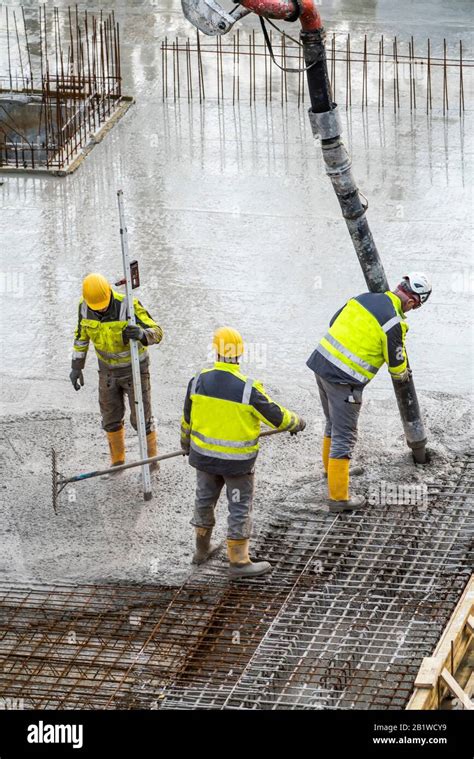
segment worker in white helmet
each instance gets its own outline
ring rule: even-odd
[[[414,272],[403,277],[395,290],[382,293],[367,292],[350,299],[331,319],[329,329],[306,363],[315,374],[325,419],[325,430],[322,449],[323,464],[328,478],[329,510],[335,513],[359,509],[365,506],[366,500],[363,496],[349,497],[349,464],[357,437],[357,428],[363,390],[385,362],[393,380],[400,382],[409,381],[411,374],[407,361],[405,339],[408,328],[405,315],[410,310],[420,308],[428,299],[431,293],[431,283],[425,274]]]

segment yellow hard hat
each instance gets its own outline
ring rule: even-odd
[[[111,293],[111,287],[107,279],[102,274],[96,273],[90,273],[84,278],[83,282],[82,291],[84,299],[89,307],[93,310],[100,310],[105,309],[109,305]]]
[[[244,348],[243,340],[241,334],[236,330],[230,327],[224,326],[215,331],[213,339],[213,346],[216,350],[219,356],[227,358],[234,358],[239,357],[243,354]]]

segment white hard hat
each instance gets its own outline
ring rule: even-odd
[[[420,305],[426,302],[431,294],[432,288],[431,282],[427,276],[420,272],[411,272],[408,274],[403,276],[402,283],[406,289],[408,291],[417,295],[420,300]]]

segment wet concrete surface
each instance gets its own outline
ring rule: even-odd
[[[323,508],[325,485],[313,463],[317,462],[322,420],[313,377],[304,364],[334,312],[352,295],[365,290],[365,284],[303,107],[230,104],[161,101],[160,42],[164,34],[192,34],[176,2],[159,5],[135,2],[116,8],[122,25],[124,91],[135,95],[136,105],[69,178],[9,176],[0,188],[1,210],[2,289],[0,302],[2,449],[2,543],[4,547],[0,578],[45,580],[159,577],[160,582],[178,582],[190,571],[193,474],[183,461],[164,462],[154,501],[143,504],[136,474],[81,484],[55,518],[50,503],[49,447],[56,445],[64,473],[86,470],[108,462],[98,414],[96,359],[91,350],[85,374],[86,386],[76,394],[68,381],[71,344],[82,277],[95,269],[113,279],[120,276],[121,257],[115,191],[123,188],[132,254],[139,259],[143,286],[139,295],[166,332],[162,345],[151,350],[154,409],[163,452],[177,448],[182,403],[188,379],[210,359],[210,338],[215,327],[226,322],[240,329],[249,347],[244,372],[261,379],[277,399],[308,417],[308,430],[297,440],[274,439],[263,443],[255,508],[258,523],[283,498],[291,508]],[[343,113],[344,134],[353,156],[355,176],[370,203],[369,220],[391,283],[409,270],[425,270],[432,276],[434,292],[426,308],[409,316],[408,349],[435,463],[426,474],[414,468],[404,441],[392,387],[383,368],[365,393],[356,458],[369,467],[362,488],[381,479],[436,477],[449,470],[450,455],[467,447],[470,430],[468,394],[472,387],[472,362],[468,348],[472,342],[472,231],[468,221],[471,203],[472,144],[469,112],[461,120],[456,113],[380,113],[371,108]],[[375,34],[433,35],[438,46],[446,35],[452,44],[466,31],[468,3],[444,3],[332,2],[323,6],[328,30],[353,31],[356,42],[367,29]],[[137,455],[136,439],[129,433],[130,457]],[[219,529],[222,534],[225,510],[222,504]]]

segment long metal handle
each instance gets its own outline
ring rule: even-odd
[[[148,468],[150,464],[172,458],[187,455],[181,450],[177,450],[169,453],[143,459],[135,462],[127,463],[122,465],[80,474],[69,478],[59,478],[56,485],[61,488],[70,483],[77,482],[107,474],[116,473],[124,470],[146,465]],[[286,430],[274,429],[261,432],[259,437],[265,437],[288,431]],[[55,463],[53,463],[53,474],[55,469]]]
[[[130,339],[131,362],[134,391],[134,400],[140,456],[142,462],[146,460],[147,454],[146,429],[142,392],[140,362],[138,345],[136,340]],[[128,324],[135,325],[136,321],[133,303],[133,295],[128,248],[128,234],[124,216],[123,201],[123,193],[120,189],[117,194],[120,224],[120,229],[122,253],[126,293]],[[149,501],[152,497],[150,469],[148,463],[142,463],[142,469],[143,491],[144,499]]]
[[[149,468],[150,464],[171,458],[185,455],[184,451],[180,450],[166,454],[162,454],[133,462],[117,466],[76,475],[70,478],[59,478],[58,484],[61,488],[67,484],[108,474],[115,473],[128,469],[147,466]]]

